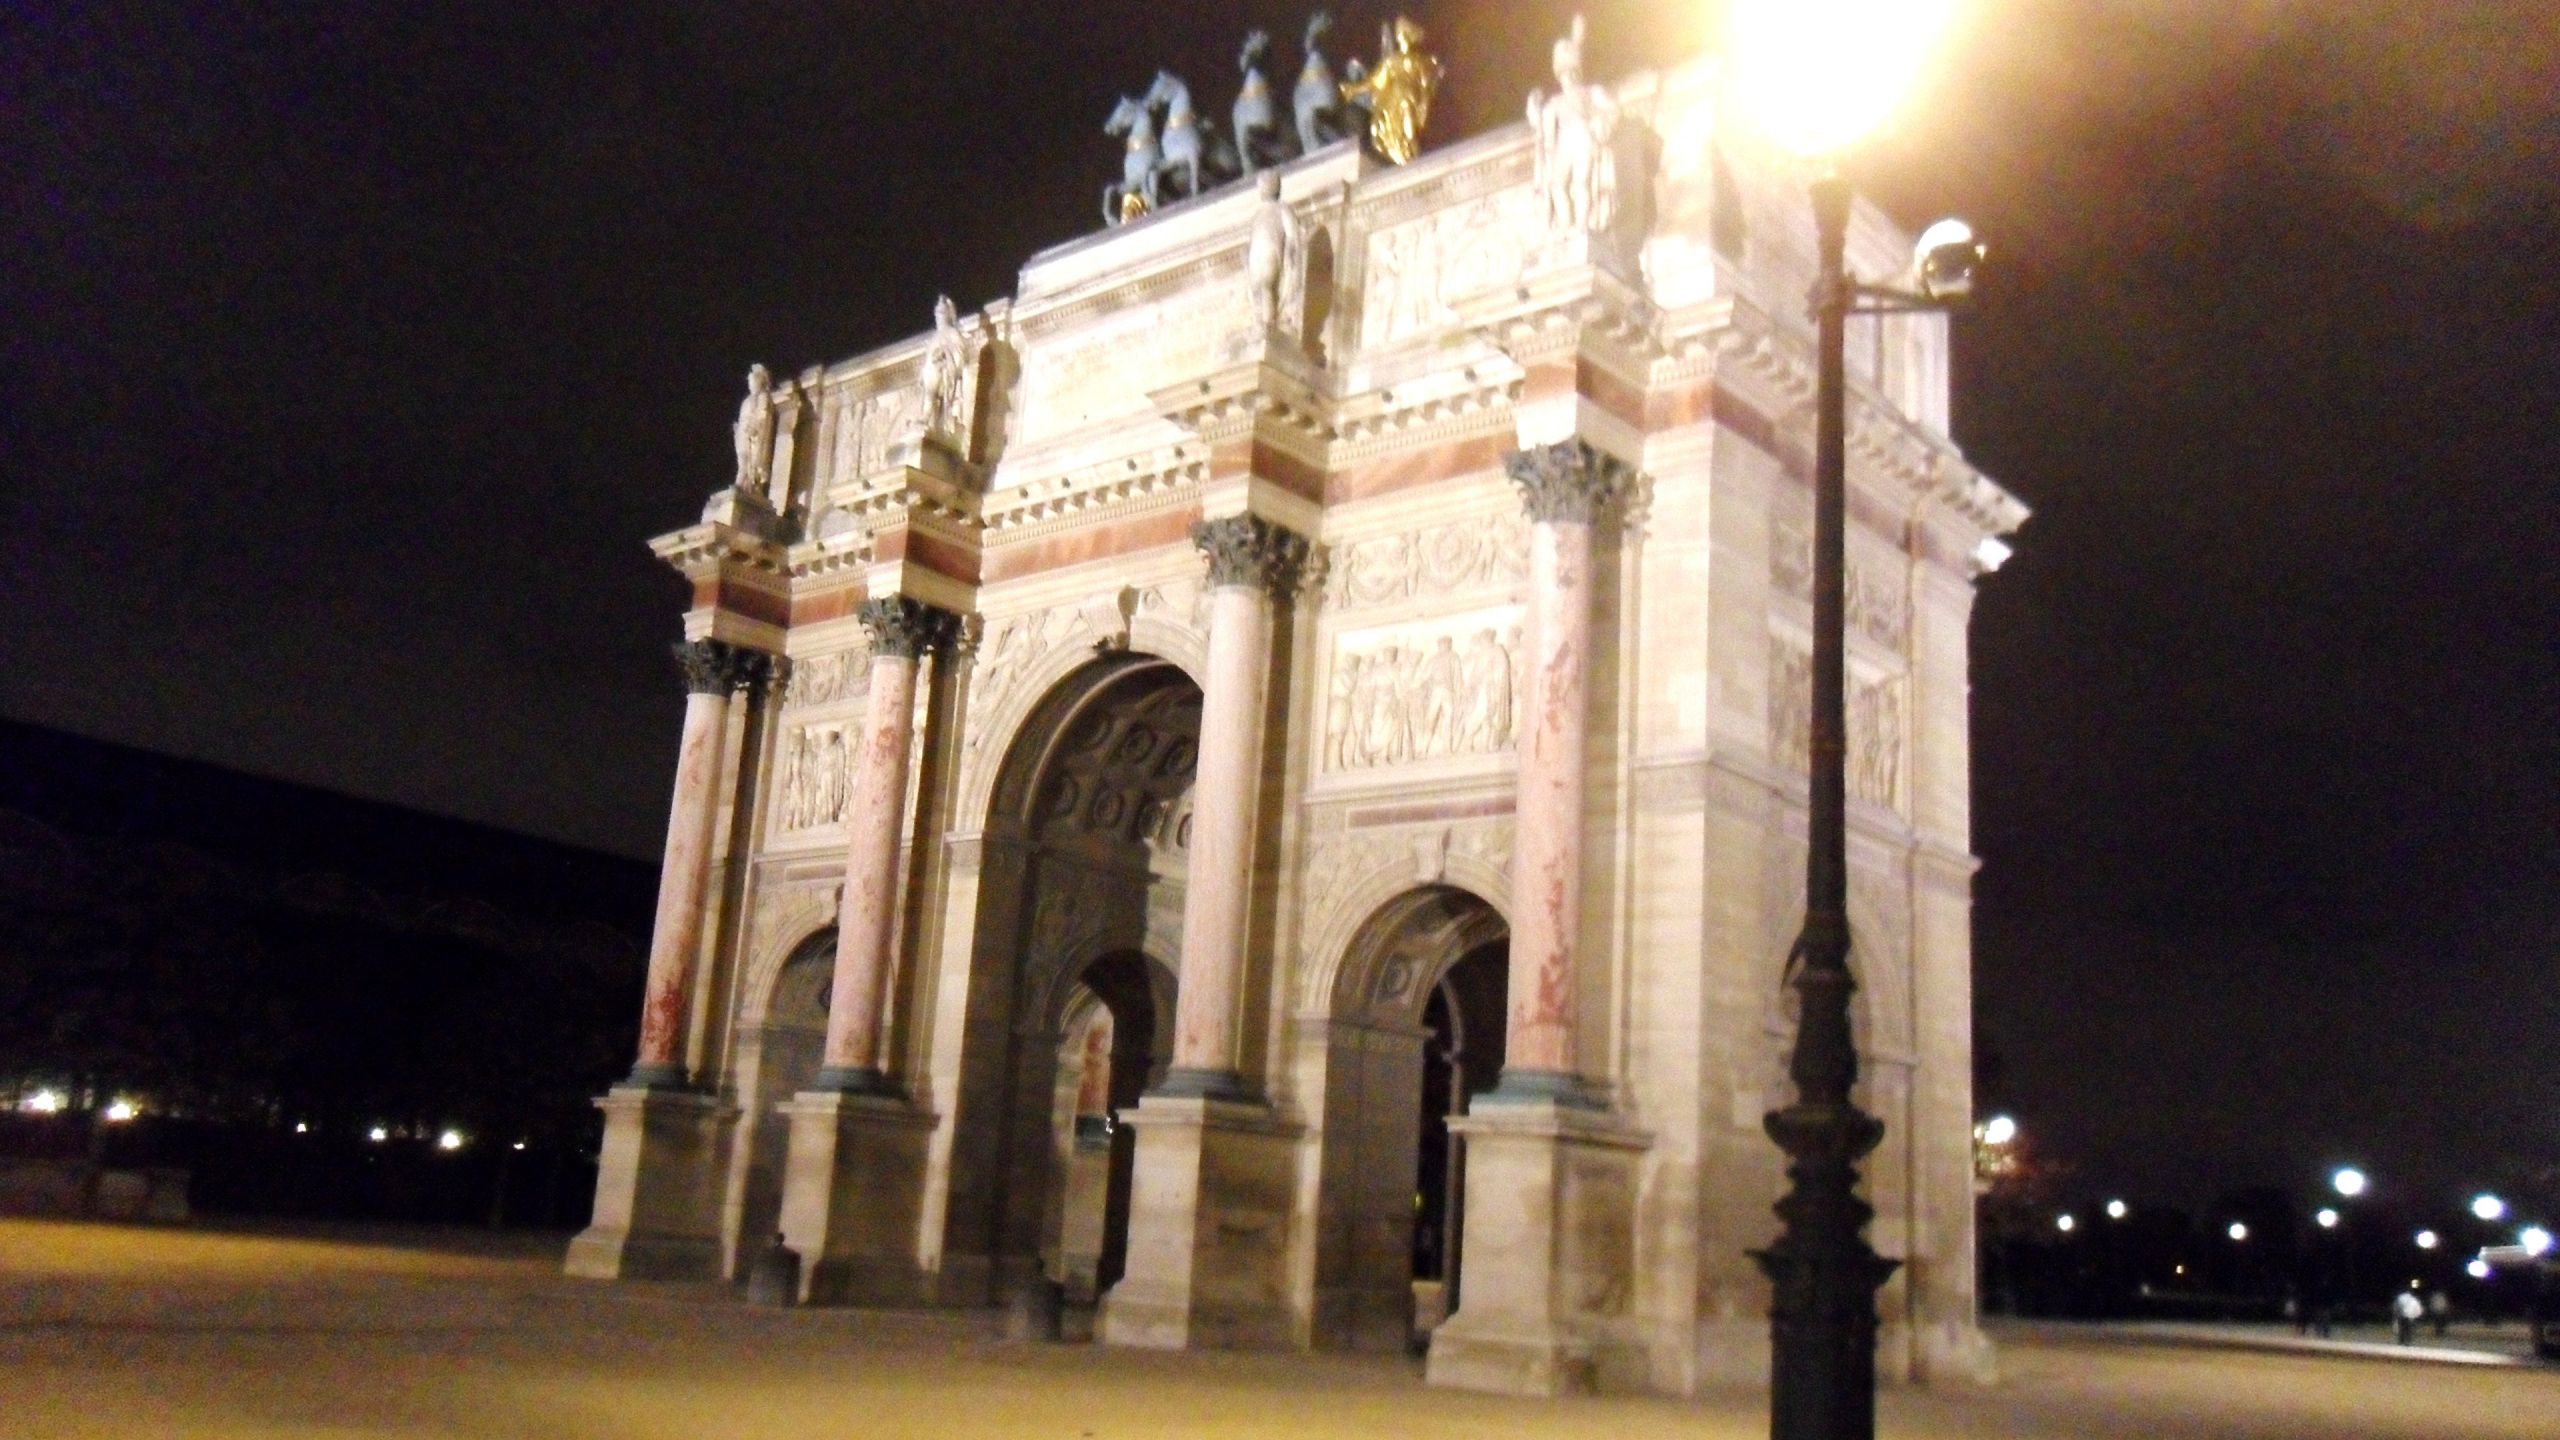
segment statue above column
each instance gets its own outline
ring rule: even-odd
[[[870,636],[872,656],[896,656],[911,659],[949,647],[958,637],[960,626],[958,615],[910,596],[896,595],[863,600],[856,614]]]
[[[1296,532],[1257,516],[1248,514],[1196,522],[1190,536],[1208,560],[1208,587],[1242,586],[1266,589],[1275,595],[1284,595],[1294,588],[1310,552],[1307,540]]]
[[[765,487],[772,458],[775,398],[768,369],[761,363],[752,365],[747,377],[748,389],[733,427],[736,468],[734,487],[743,492],[761,494]]]
[[[1281,174],[1267,168],[1256,175],[1259,204],[1248,238],[1246,263],[1257,319],[1263,330],[1297,338],[1304,317],[1304,228],[1290,207],[1281,200]]]
[[[954,302],[945,294],[938,297],[934,309],[934,333],[920,365],[917,385],[922,428],[925,436],[943,440],[956,452],[966,453],[966,379],[974,372],[978,343],[976,337],[963,334]]]
[[[773,658],[761,652],[715,640],[707,639],[675,643],[672,651],[681,670],[687,692],[724,696],[764,681],[773,671]]]
[[[1617,198],[1616,168],[1612,145],[1619,118],[1619,105],[1607,87],[1584,83],[1583,56],[1585,21],[1577,14],[1567,36],[1554,43],[1551,65],[1560,90],[1553,97],[1533,90],[1527,100],[1527,117],[1535,142],[1535,183],[1549,226],[1558,231],[1597,234],[1606,231],[1614,218]]]
[[[1532,521],[1590,524],[1600,518],[1622,496],[1634,473],[1626,463],[1576,438],[1550,445],[1531,447],[1510,453],[1505,460],[1506,473],[1521,493],[1525,510]]]

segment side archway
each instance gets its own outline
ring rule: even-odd
[[[740,1113],[738,1182],[733,1189],[738,1213],[724,1231],[731,1241],[730,1269],[778,1232],[790,1128],[777,1106],[813,1084],[822,1061],[837,931],[829,924],[806,934],[769,973],[738,1026],[735,1072]]]
[[[1326,1022],[1327,1046],[1318,1204],[1316,1338],[1322,1348],[1402,1353],[1450,1307],[1462,1268],[1462,1157],[1445,1122],[1496,1081],[1501,1068],[1509,931],[1501,914],[1483,897],[1453,885],[1411,887],[1375,908],[1355,931],[1335,971]]]

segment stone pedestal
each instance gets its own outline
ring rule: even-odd
[[[716,1279],[720,1270],[721,1168],[727,1129],[735,1114],[712,1096],[685,1090],[623,1084],[595,1102],[606,1119],[591,1225],[571,1242],[564,1268],[570,1276],[600,1279]]]
[[[917,1110],[901,1097],[809,1090],[778,1107],[792,1128],[779,1224],[786,1244],[802,1257],[801,1301],[814,1304],[916,1305],[930,1302],[930,1283],[918,1260],[921,1210],[935,1115]]]
[[[1285,1267],[1294,1178],[1292,1128],[1278,1123],[1263,1106],[1206,1096],[1148,1095],[1128,1117],[1137,1129],[1126,1272],[1103,1299],[1098,1334],[1106,1343],[1161,1349],[1278,1347],[1293,1343]]]
[[[1463,1249],[1456,1311],[1432,1333],[1425,1379],[1433,1385],[1515,1394],[1552,1395],[1592,1390],[1608,1321],[1624,1312],[1632,1296],[1635,1164],[1648,1139],[1568,1100],[1496,1102],[1486,1099],[1470,1115],[1447,1122],[1466,1147]]]

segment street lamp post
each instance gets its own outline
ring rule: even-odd
[[[1794,1102],[1765,1116],[1764,1129],[1787,1155],[1789,1190],[1776,1206],[1781,1234],[1754,1257],[1772,1282],[1772,1440],[1873,1440],[1877,1293],[1896,1265],[1875,1253],[1863,1232],[1874,1211],[1857,1193],[1860,1161],[1880,1143],[1884,1125],[1856,1105],[1846,841],[1845,698],[1845,329],[1850,315],[1939,308],[1967,288],[1980,253],[1969,231],[1934,228],[1924,237],[1917,294],[1862,285],[1849,273],[1845,253],[1853,190],[1828,160],[1886,116],[1943,14],[1928,0],[1886,5],[1874,0],[1757,0],[1732,7],[1731,73],[1773,140],[1824,162],[1810,190],[1818,249],[1813,308],[1816,350],[1812,636],[1805,920],[1788,962],[1801,1009],[1789,1067]]]

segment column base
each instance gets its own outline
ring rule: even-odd
[[[1295,1127],[1279,1123],[1263,1105],[1159,1092],[1145,1097],[1127,1119],[1137,1127],[1126,1271],[1103,1299],[1096,1333],[1105,1343],[1156,1349],[1281,1348],[1293,1343],[1293,1319],[1288,1302],[1286,1260],[1294,1176]]]
[[[1185,1067],[1169,1068],[1152,1094],[1170,1097],[1205,1098],[1229,1102],[1250,1103],[1252,1098],[1240,1075],[1232,1070]]]
[[[919,1262],[921,1217],[929,1144],[938,1117],[916,1110],[901,1098],[831,1090],[810,1090],[777,1107],[791,1125],[779,1222],[787,1244],[802,1256],[800,1301],[810,1304],[922,1305],[931,1301],[931,1280]]]
[[[596,1101],[606,1120],[591,1225],[570,1242],[563,1271],[574,1278],[716,1280],[720,1269],[721,1167],[726,1130],[736,1114],[713,1096],[694,1091],[624,1083]]]
[[[1633,1290],[1635,1161],[1650,1138],[1623,1128],[1587,1104],[1523,1098],[1479,1108],[1448,1123],[1465,1142],[1465,1201],[1458,1309],[1432,1333],[1425,1378],[1432,1385],[1524,1395],[1557,1395],[1594,1389],[1606,1327],[1625,1311]]]
[[[811,1083],[809,1093],[827,1093],[894,1098],[904,1098],[904,1090],[883,1071],[873,1066],[830,1066],[821,1067]]]

